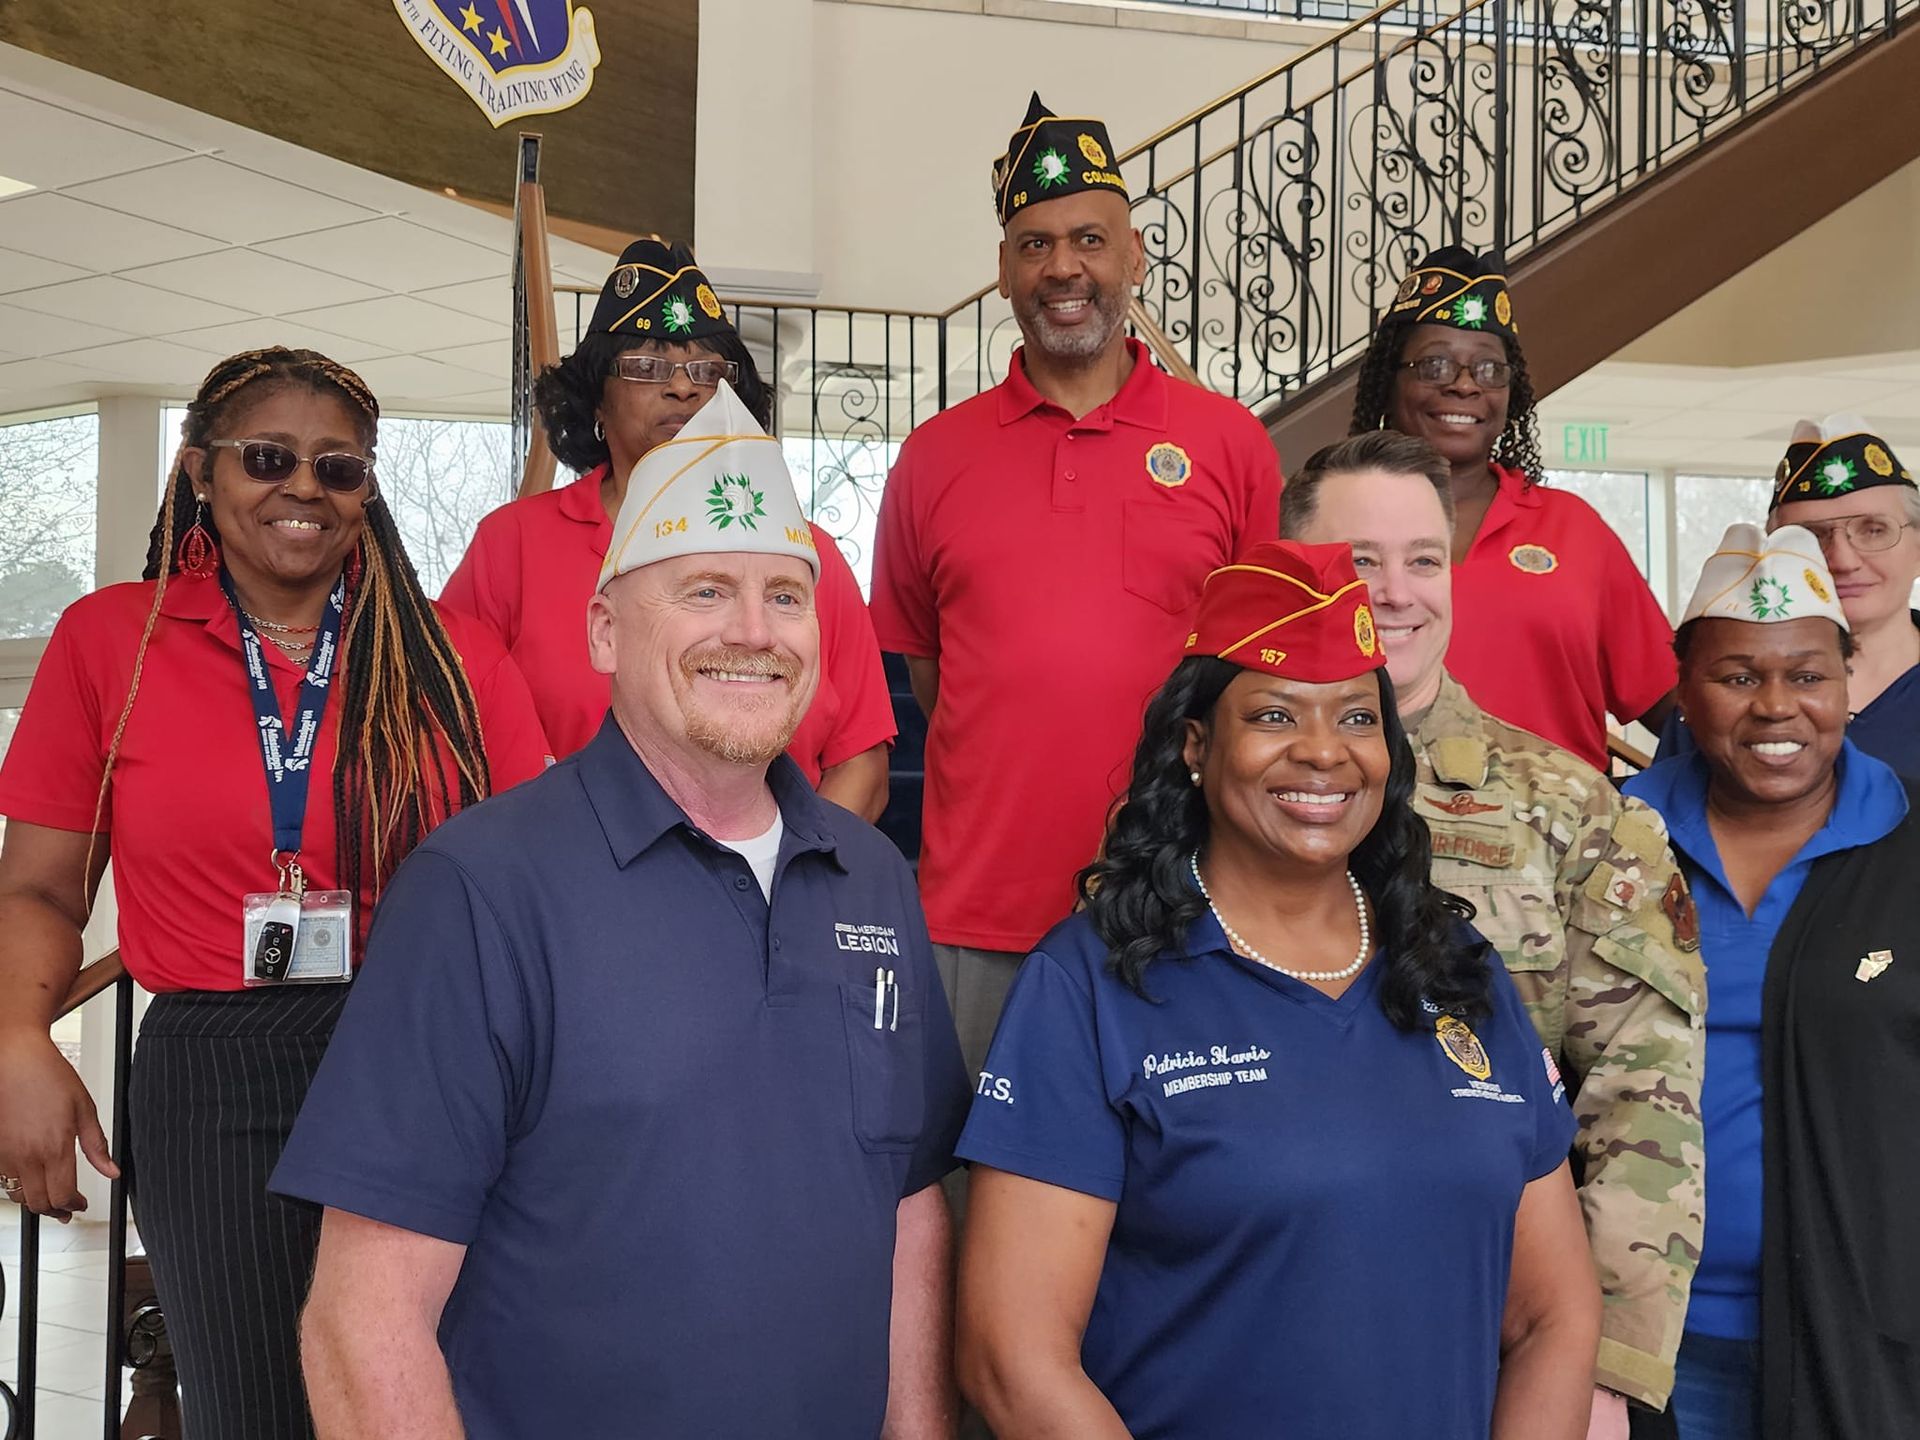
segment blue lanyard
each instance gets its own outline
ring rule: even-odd
[[[312,756],[338,655],[346,585],[344,573],[330,594],[298,698],[296,715],[291,728],[291,747],[260,638],[242,610],[230,578],[223,567],[220,574],[221,584],[234,611],[244,651],[244,660],[267,781],[277,865],[291,864],[301,846]]]

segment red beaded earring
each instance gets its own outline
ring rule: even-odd
[[[197,499],[194,521],[182,537],[176,551],[176,568],[181,574],[198,579],[205,579],[218,575],[220,563],[218,548],[211,533],[204,524],[207,508],[204,499]]]

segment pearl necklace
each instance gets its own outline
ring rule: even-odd
[[[1196,885],[1233,948],[1244,957],[1277,972],[1308,983],[1329,983],[1351,978],[1364,966],[1371,953],[1370,932],[1364,891],[1350,870],[1345,874],[1354,896],[1360,932],[1359,948],[1352,962],[1338,971],[1324,972],[1295,970],[1273,962],[1249,944],[1229,925],[1215,903],[1201,875],[1197,850],[1190,855],[1190,870]]]

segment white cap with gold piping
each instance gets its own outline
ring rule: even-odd
[[[684,555],[741,552],[787,555],[807,562],[817,579],[819,567],[815,546],[778,441],[764,433],[730,386],[721,380],[713,397],[693,416],[675,438],[648,451],[633,467],[600,576],[600,587],[617,576],[658,561]]]
[[[1813,617],[1829,618],[1845,629],[1850,628],[1837,597],[1835,586],[1819,545],[1812,534],[1801,526],[1782,526],[1769,534],[1753,523],[1730,526],[1716,551],[1707,560],[1681,623],[1704,617],[1771,623]]]

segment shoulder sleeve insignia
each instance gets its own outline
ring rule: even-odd
[[[1661,898],[1661,907],[1672,926],[1676,942],[1682,950],[1691,951],[1699,949],[1700,933],[1697,910],[1681,874],[1676,871],[1670,880]]]

